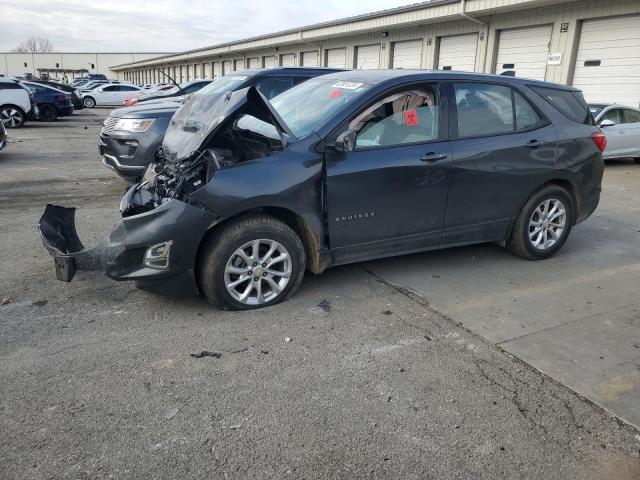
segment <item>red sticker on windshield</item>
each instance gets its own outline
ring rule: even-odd
[[[334,98],[339,96],[343,94],[345,92],[342,90],[334,90],[330,92],[329,96],[330,98]]]
[[[409,126],[413,126],[418,125],[418,118],[417,113],[415,109],[411,109],[413,110],[408,110],[404,112],[404,116],[406,125]]]

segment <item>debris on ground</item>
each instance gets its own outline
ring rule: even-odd
[[[10,297],[5,297],[0,300],[0,306],[3,306],[14,302],[13,301]]]
[[[174,417],[178,414],[179,410],[178,408],[170,408],[165,414],[164,418],[168,420],[172,419]]]
[[[328,300],[324,299],[317,305],[321,308],[326,312],[329,313],[331,310],[332,306],[331,304]]]
[[[291,342],[292,339],[289,337],[285,337],[285,342]]]
[[[194,353],[190,354],[191,357],[196,358],[210,357],[219,358],[223,355],[222,354],[217,352],[203,351],[199,352],[201,353]]]
[[[41,307],[47,304],[48,302],[48,300],[39,300],[39,301],[32,302],[34,306]]]
[[[222,351],[228,353],[240,353],[248,350],[246,349],[249,349],[245,346],[232,345],[222,346],[221,349]]]
[[[381,313],[384,315],[392,315],[392,311],[390,310],[385,310]]]

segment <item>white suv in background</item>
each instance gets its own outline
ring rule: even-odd
[[[6,78],[0,78],[0,119],[6,128],[17,128],[22,126],[28,117],[36,117],[37,111],[33,95],[30,91],[12,79]]]

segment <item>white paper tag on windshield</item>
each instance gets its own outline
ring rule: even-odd
[[[354,90],[362,86],[363,84],[364,83],[353,82],[343,81],[339,81],[332,85],[332,88],[338,88],[350,90]]]

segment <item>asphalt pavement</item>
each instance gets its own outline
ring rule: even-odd
[[[640,434],[634,428],[508,352],[454,316],[438,311],[436,295],[418,295],[377,272],[382,263],[356,264],[305,277],[299,293],[283,304],[252,312],[221,312],[200,298],[175,301],[140,291],[128,283],[115,283],[100,274],[80,272],[70,285],[56,280],[52,261],[42,246],[35,226],[47,202],[76,207],[79,235],[87,246],[109,232],[118,218],[117,205],[126,184],[101,165],[97,152],[97,135],[105,110],[81,111],[54,124],[31,123],[19,131],[11,130],[8,148],[0,153],[0,354],[0,474],[1,479],[279,478],[484,479],[640,479]],[[423,273],[442,282],[455,272],[455,263],[442,262],[437,270],[430,266]],[[460,304],[474,300],[484,287],[460,289]],[[517,276],[522,262],[510,270]]]

